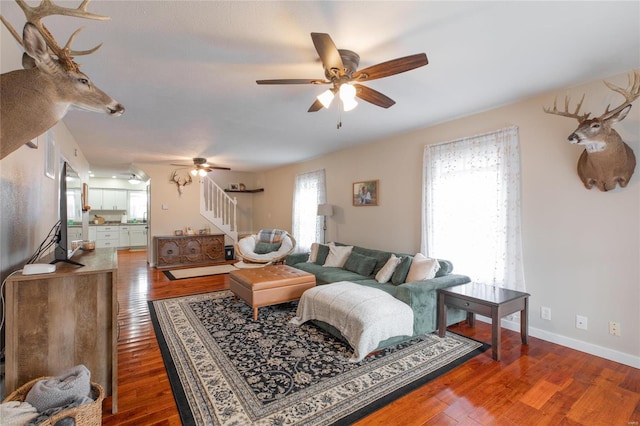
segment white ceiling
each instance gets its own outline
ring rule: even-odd
[[[43,20],[62,45],[77,27],[86,26],[73,46],[82,50],[104,41],[98,53],[76,59],[95,84],[126,106],[125,115],[116,118],[90,112],[72,111],[63,119],[96,172],[128,171],[131,163],[169,164],[202,155],[214,163],[240,171],[258,171],[319,156],[326,153],[504,105],[542,93],[640,68],[640,2],[514,2],[282,1],[93,1],[88,10],[112,17],[104,22],[54,16]],[[366,84],[398,102],[388,110],[360,101],[358,108],[342,115],[343,127],[337,131],[338,113],[336,107],[309,114],[306,110],[326,85],[258,86],[254,80],[278,78],[323,78],[323,71],[310,37],[311,32],[329,32],[337,47],[356,51],[361,57],[360,68],[415,53],[426,52],[430,65]],[[20,29],[25,19],[15,3],[2,0],[0,13]],[[56,2],[73,7],[81,2]],[[10,38],[3,28],[2,39]]]

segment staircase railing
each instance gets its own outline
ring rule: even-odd
[[[200,213],[203,216],[227,235],[235,242],[238,240],[237,217],[237,198],[231,197],[212,179],[208,176],[202,177],[202,183],[200,187]]]

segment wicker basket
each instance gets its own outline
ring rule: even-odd
[[[104,390],[100,384],[92,382],[91,387],[95,397],[94,402],[67,409],[56,414],[50,417],[47,421],[40,423],[41,426],[52,426],[62,419],[70,417],[74,419],[76,426],[100,426],[102,422],[102,402],[104,398]],[[41,380],[51,378],[49,377],[40,377],[25,384],[7,396],[3,402],[15,401],[24,402],[27,395],[35,383]]]

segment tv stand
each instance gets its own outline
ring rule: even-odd
[[[117,359],[118,330],[117,279],[117,252],[114,247],[78,253],[76,259],[87,265],[81,269],[62,261],[53,273],[28,275],[17,273],[8,277],[6,281],[6,336],[5,393],[9,394],[32,379],[44,376],[53,376],[78,364],[83,364],[91,371],[91,380],[100,384],[104,389],[106,395],[112,395],[111,408],[113,413],[117,412],[117,390],[118,366]],[[45,258],[49,263],[53,258]]]

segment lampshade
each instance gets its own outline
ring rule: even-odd
[[[320,216],[332,216],[333,214],[333,206],[330,204],[319,204],[317,210],[317,215]]]
[[[203,169],[199,169],[198,172],[199,176],[203,177],[207,175],[207,171]]]
[[[334,94],[331,89],[329,89],[317,96],[317,99],[321,102],[324,107],[328,109],[334,97]]]
[[[354,86],[350,84],[342,84],[340,87],[339,95],[342,102],[344,111],[349,111],[356,107],[358,103],[355,99],[356,94],[356,90]]]

